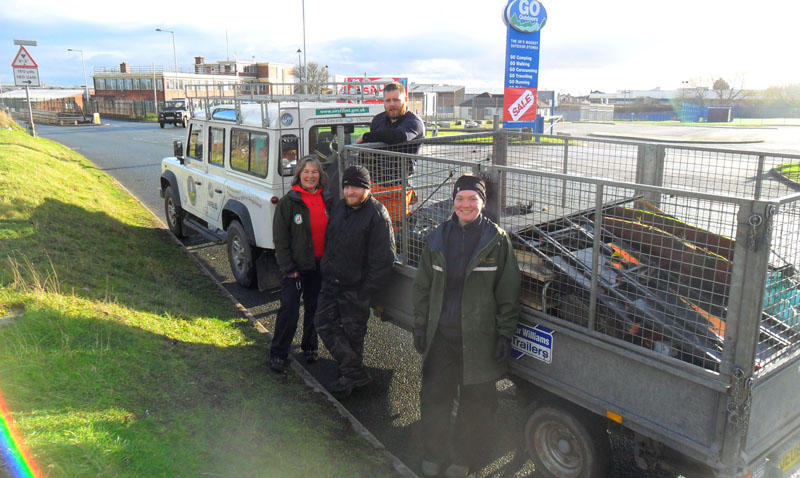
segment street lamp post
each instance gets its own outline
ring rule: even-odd
[[[302,19],[303,23],[302,27],[303,31],[303,53],[304,75],[304,82],[306,86],[304,86],[304,92],[307,93],[308,75],[307,61],[306,54],[307,49],[306,47],[305,24],[305,9],[304,5],[305,1],[302,0]]]
[[[159,28],[155,28],[157,29],[154,31],[163,32],[167,32],[172,34],[173,50],[174,61],[174,65],[176,76],[178,72],[178,67],[177,60],[175,44],[175,35],[174,31],[167,30]]]
[[[299,48],[297,49],[298,59],[298,67],[301,68],[302,68],[301,58],[301,54],[302,50]],[[299,80],[302,84],[303,83],[305,89],[305,84],[303,80],[303,77],[300,77]],[[303,76],[305,76],[305,73],[303,73]]]
[[[68,48],[67,51],[76,52],[74,51],[80,52],[81,59],[84,79],[85,92],[84,107],[84,112],[88,108],[88,104],[90,99],[86,72],[84,59],[83,50],[81,49],[76,49]]]

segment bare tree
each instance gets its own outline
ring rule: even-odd
[[[744,80],[742,75],[736,75],[732,78],[714,77],[698,78],[693,79],[688,82],[689,88],[684,89],[686,97],[690,102],[704,106],[709,103],[715,103],[725,105],[732,105],[747,97],[743,88]],[[714,92],[715,98],[708,98],[706,94],[709,90]]]
[[[737,75],[732,78],[727,79],[720,77],[714,80],[712,88],[717,97],[717,101],[721,103],[730,104],[736,103],[746,97],[744,88],[743,90],[744,80],[743,75]]]
[[[328,83],[328,73],[327,66],[320,65],[315,62],[308,62],[307,65],[298,64],[294,68],[294,75],[298,83],[308,83],[307,89],[308,93],[317,93],[320,87],[318,83]],[[296,93],[304,92],[302,87],[296,87]]]

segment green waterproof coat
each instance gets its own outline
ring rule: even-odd
[[[462,299],[462,319],[463,383],[467,385],[497,380],[507,372],[507,361],[499,363],[493,358],[498,336],[511,337],[515,334],[520,312],[519,298],[521,283],[521,275],[510,240],[506,232],[489,220],[482,228],[480,240],[467,269]],[[426,332],[426,355],[437,328],[444,300],[445,282],[447,267],[443,250],[444,242],[444,223],[429,236],[418,267],[413,286],[413,298],[415,327],[423,327]]]

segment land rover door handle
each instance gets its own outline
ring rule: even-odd
[[[195,181],[195,184],[199,186],[200,185],[202,185],[202,182],[200,181]]]
[[[216,188],[215,187],[214,191],[219,194],[222,194],[223,192],[223,190]]]

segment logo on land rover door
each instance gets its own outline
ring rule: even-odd
[[[196,189],[195,187],[195,183],[192,176],[188,176],[187,181],[187,192],[190,202],[193,206],[196,205],[197,197]]]

